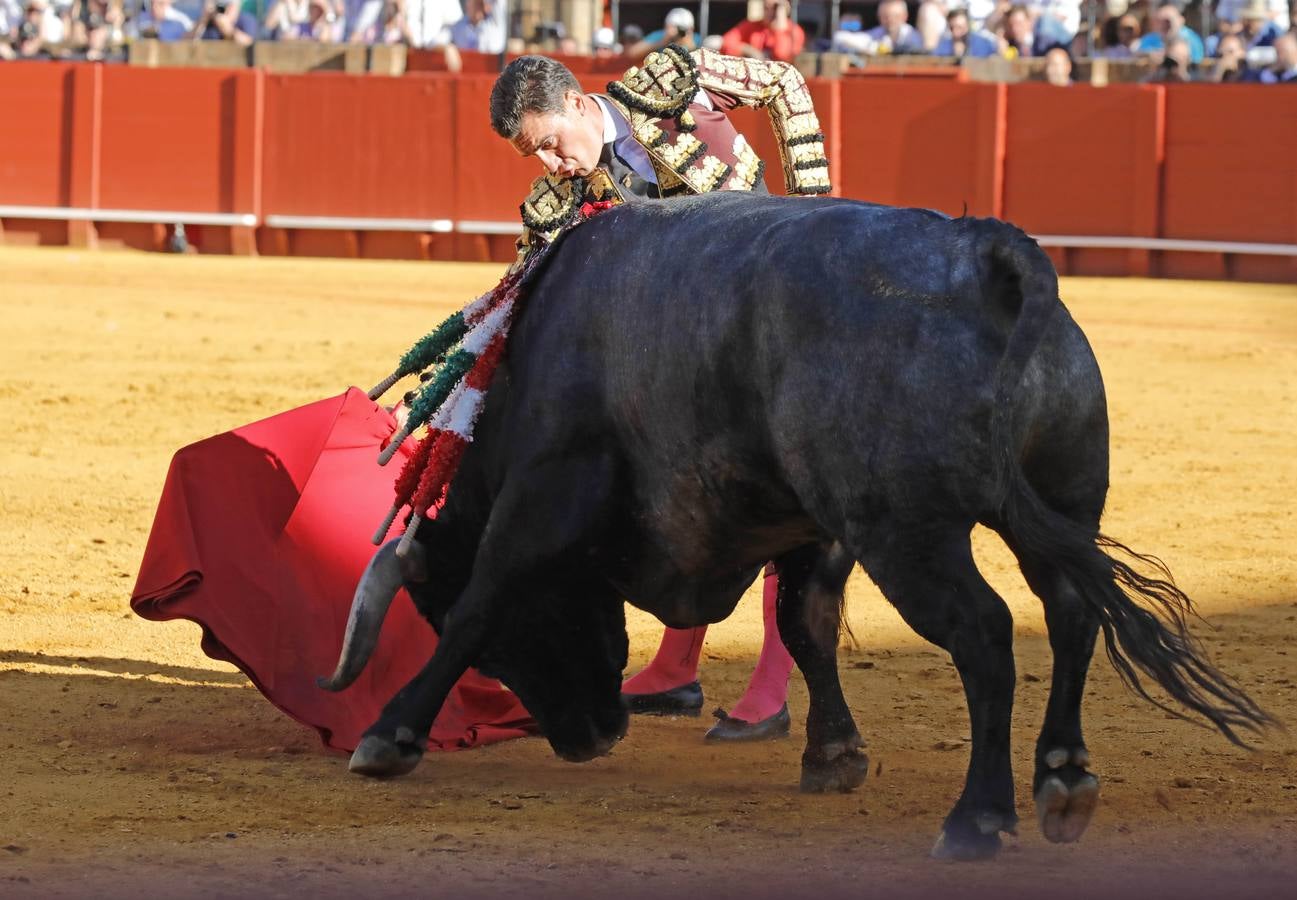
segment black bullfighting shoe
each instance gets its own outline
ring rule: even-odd
[[[775,739],[788,736],[790,728],[790,715],[786,702],[777,713],[753,724],[730,716],[722,709],[715,710],[714,715],[719,721],[705,733],[704,741],[753,741]]]
[[[654,693],[623,693],[622,697],[629,712],[633,714],[658,715],[679,715],[696,717],[700,715],[704,700],[703,693],[700,682],[696,680],[687,684],[665,691]]]

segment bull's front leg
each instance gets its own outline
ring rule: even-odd
[[[862,784],[868,773],[869,759],[862,751],[864,745],[843,696],[838,673],[836,654],[842,593],[855,560],[838,545],[806,545],[775,560],[779,581],[777,622],[782,639],[806,680],[810,700],[806,726],[807,743],[802,762],[801,790],[805,792],[849,791]]]
[[[472,664],[489,638],[496,589],[490,580],[475,573],[464,593],[446,617],[438,645],[432,657],[419,673],[386,704],[378,720],[366,732],[350,759],[349,770],[354,773],[377,777],[393,777],[407,774],[417,766],[427,748],[427,736],[450,691]]]

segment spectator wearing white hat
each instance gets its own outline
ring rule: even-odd
[[[1288,0],[1218,0],[1213,13],[1217,19],[1238,22],[1243,22],[1245,12],[1251,16],[1258,16],[1265,21],[1273,23],[1275,36],[1289,29],[1291,22]]]
[[[1278,20],[1278,15],[1267,0],[1253,0],[1239,11],[1238,17],[1242,27],[1240,36],[1249,51],[1259,47],[1270,47],[1274,45],[1277,38],[1287,30],[1287,14],[1285,9],[1284,22],[1281,26]]]
[[[697,49],[701,44],[701,40],[695,29],[695,18],[690,10],[680,7],[670,9],[666,15],[663,28],[651,32],[627,49],[628,55],[636,58],[645,56],[649,53],[661,49],[669,44],[679,44],[690,50]]]
[[[594,57],[607,58],[620,55],[621,48],[617,41],[616,36],[612,28],[605,26],[596,30],[592,40],[592,49]]]

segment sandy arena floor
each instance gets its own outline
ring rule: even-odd
[[[1100,655],[1085,707],[1088,737],[1105,800],[1080,845],[1055,847],[1038,836],[1029,802],[1029,758],[1046,696],[1049,659],[1039,606],[994,538],[978,541],[984,571],[1016,612],[1020,677],[1014,729],[1022,833],[993,864],[932,864],[924,857],[963,780],[968,723],[956,676],[946,657],[911,634],[862,575],[852,577],[849,612],[862,647],[842,652],[844,686],[878,771],[854,795],[802,796],[796,790],[802,731],[779,743],[718,749],[702,744],[702,719],[638,720],[612,756],[580,766],[559,762],[540,738],[428,758],[410,778],[382,784],[347,775],[344,757],[323,753],[314,735],[273,710],[237,672],[200,654],[196,626],[148,623],[129,614],[127,601],[171,452],[185,443],[380,377],[414,336],[498,278],[496,266],[201,258],[0,248],[0,510],[0,896],[495,896],[1022,896],[1273,896],[1289,893],[1297,866],[1297,742],[1277,733],[1250,754],[1127,695]],[[1063,295],[1095,346],[1107,378],[1115,443],[1107,531],[1166,560],[1208,619],[1198,628],[1217,659],[1281,720],[1297,719],[1297,290],[1292,287],[1073,279]],[[710,707],[738,699],[759,645],[759,604],[753,596],[710,635],[702,673]],[[660,634],[655,621],[633,614],[632,668],[643,664]],[[791,695],[795,722],[805,714],[805,691],[798,680]]]

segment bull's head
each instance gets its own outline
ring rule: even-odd
[[[604,754],[627,732],[627,713],[621,701],[620,687],[628,650],[623,601],[603,588],[596,593],[578,591],[568,594],[542,593],[511,601],[477,665],[480,671],[498,679],[515,692],[535,719],[557,755],[569,761],[585,761]]]
[[[605,754],[626,732],[627,714],[620,697],[621,674],[626,664],[628,648],[623,601],[605,586],[592,585],[563,592],[540,591],[508,597],[488,624],[484,647],[473,663],[482,673],[500,680],[518,695],[559,757],[580,762]],[[377,643],[379,630],[393,597],[404,583],[419,609],[438,630],[458,613],[452,580],[427,577],[427,565],[419,541],[411,545],[415,553],[402,560],[393,540],[376,553],[356,590],[341,656],[335,674],[319,683],[328,690],[343,690],[359,676]]]

